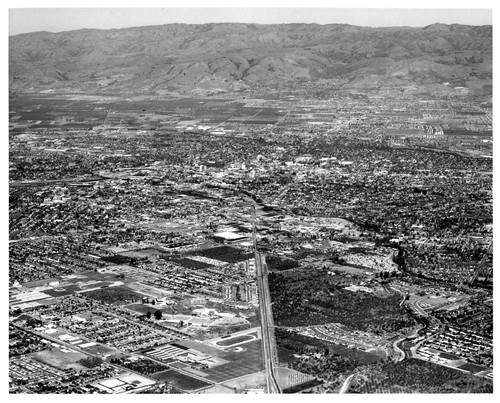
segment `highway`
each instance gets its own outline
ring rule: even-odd
[[[274,365],[278,363],[278,359],[276,341],[274,331],[274,327],[270,293],[268,281],[267,266],[265,262],[265,258],[258,250],[256,237],[255,214],[255,206],[253,206],[252,222],[253,230],[253,240],[255,256],[255,263],[257,278],[259,305],[261,324],[261,330],[263,357],[265,366],[267,393],[282,393],[281,388],[275,376],[274,369]]]
[[[274,374],[274,365],[278,362],[277,355],[277,349],[275,337],[270,294],[269,290],[267,274],[267,269],[264,258],[261,253],[255,250],[255,259],[257,274],[259,305],[261,320],[263,357],[266,371],[267,389],[267,393],[281,393],[281,388]]]

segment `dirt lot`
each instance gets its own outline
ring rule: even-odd
[[[78,371],[82,370],[85,371],[90,369],[77,363],[80,359],[87,357],[83,354],[78,352],[62,352],[60,349],[54,348],[51,350],[43,350],[32,355],[41,361],[48,364],[60,369],[67,369],[72,368]]]

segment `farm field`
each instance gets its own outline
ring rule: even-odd
[[[445,367],[417,359],[410,359],[401,362],[381,364],[378,368],[373,368],[365,372],[362,372],[351,386],[349,392],[366,393],[455,393],[466,390],[470,393],[491,393],[494,389],[491,381],[473,376],[457,370]]]
[[[102,97],[84,96],[77,94],[57,97],[46,94],[42,96],[24,96],[13,99],[10,108],[14,112],[10,118],[11,125],[14,132],[27,126],[34,128],[91,129],[103,124],[110,126],[125,125],[129,128],[148,130],[162,125],[171,126],[176,124],[185,125],[207,125],[213,128],[225,123],[234,124],[251,124],[260,125],[275,124],[284,112],[272,107],[246,107],[244,103],[235,101],[231,99],[220,100],[191,98],[163,99],[154,98],[128,99],[124,100],[113,96]]]

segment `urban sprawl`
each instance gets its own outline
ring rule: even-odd
[[[451,85],[446,95],[414,88],[390,88],[383,90],[337,90],[333,96],[320,96],[320,87],[302,91],[247,91],[240,94],[158,99],[140,95],[128,97],[73,94],[31,94],[10,99],[9,174],[9,389],[11,393],[330,393],[491,392],[493,375],[492,174],[492,104],[468,95],[465,88]],[[270,297],[271,315],[259,303]]]

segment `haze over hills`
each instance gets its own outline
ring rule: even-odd
[[[492,27],[435,24],[422,28],[402,27],[374,28],[337,24],[326,25],[308,24],[258,25],[254,24],[219,23],[198,25],[175,24],[107,30],[80,30],[57,33],[39,32],[9,37],[9,69],[10,89],[14,92],[34,92],[46,90],[69,92],[129,92],[153,94],[240,91],[258,86],[287,86],[320,81],[330,82],[341,88],[430,84],[440,84],[453,80],[466,79],[468,83],[459,84],[480,92],[490,92],[492,69]]]

